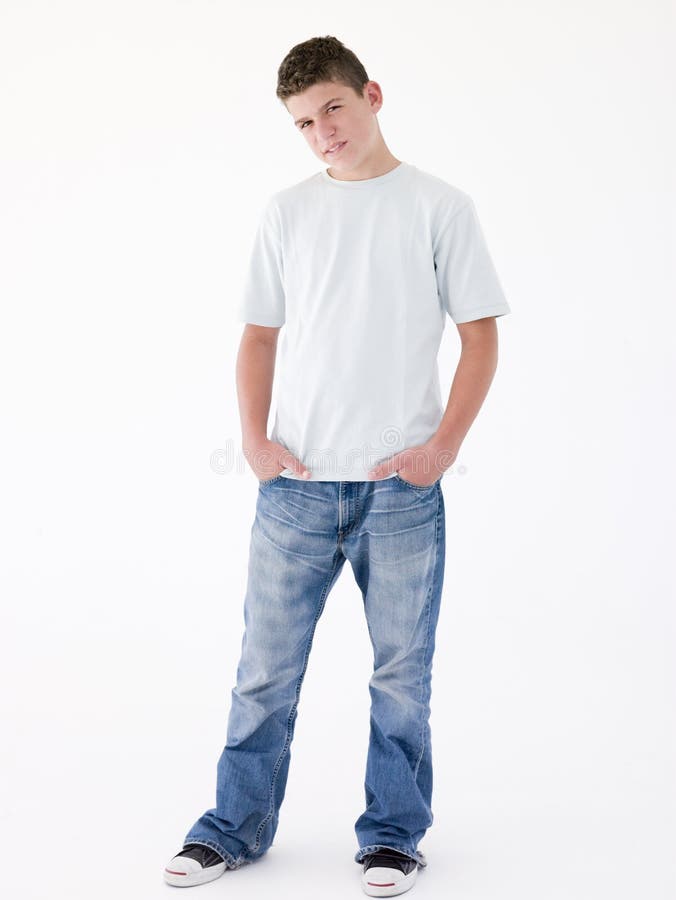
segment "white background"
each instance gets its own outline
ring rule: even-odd
[[[430,863],[413,888],[419,897],[489,900],[672,900],[676,888],[673,849],[676,836],[673,409],[674,285],[674,22],[670,3],[611,0],[341,3],[333,9],[314,2],[3,2],[0,8],[1,476],[2,884],[12,898],[169,897],[161,872],[194,821],[215,802],[215,780],[244,625],[242,607],[257,485],[241,454],[234,367],[241,329],[234,316],[258,215],[268,195],[321,169],[275,94],[277,67],[294,43],[331,33],[356,52],[385,95],[378,121],[394,155],[446,180],[473,196],[512,313],[498,320],[500,359],[493,386],[457,460],[467,470],[446,472],[447,564],[433,675],[434,823],[419,845]],[[264,859],[198,889],[201,897],[317,897],[361,896],[353,824],[363,809],[372,653],[359,592],[347,565],[319,622],[301,697],[285,800],[274,845]],[[445,401],[459,353],[457,332],[449,318],[439,359]]]

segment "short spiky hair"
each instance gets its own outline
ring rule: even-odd
[[[338,81],[351,87],[362,98],[365,84],[370,80],[363,65],[352,51],[345,47],[341,41],[331,35],[309,39],[292,47],[280,65],[278,71],[278,81],[276,95],[282,102],[317,83],[325,81]]]

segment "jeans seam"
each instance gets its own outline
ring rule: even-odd
[[[388,849],[395,850],[404,854],[418,862],[417,855],[417,851],[412,851],[409,849],[398,846],[379,844],[374,844],[372,845],[367,845],[361,848],[357,851],[357,855],[364,854],[364,856],[368,855],[371,853],[376,852],[380,849]],[[363,861],[363,857],[361,860],[357,860],[357,862],[362,863]]]
[[[420,692],[419,700],[422,711],[421,736],[421,746],[414,770],[414,778],[417,778],[420,765],[423,757],[426,744],[425,737],[425,708],[427,704],[424,703],[424,685],[426,666],[426,659],[430,636],[431,602],[431,596],[434,588],[439,554],[439,530],[440,508],[439,496],[437,492],[437,506],[435,518],[434,558],[432,566],[430,585],[426,601],[426,637],[423,651],[421,671]]]
[[[264,486],[272,483],[278,480],[283,477],[281,473],[268,480],[259,481],[259,486]]]
[[[327,596],[327,589],[331,584],[339,559],[338,555],[334,553],[334,560],[332,569],[323,589],[319,606],[314,620],[312,629],[306,646],[303,667],[296,684],[296,699],[289,714],[287,721],[287,735],[284,745],[273,770],[270,787],[270,806],[268,812],[258,827],[254,841],[254,847],[249,851],[255,853],[260,846],[263,831],[274,814],[274,794],[277,775],[291,742],[291,727],[294,715],[299,703],[301,685],[307,668],[310,651],[317,624],[324,608]]]

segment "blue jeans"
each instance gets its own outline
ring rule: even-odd
[[[370,734],[364,786],[366,807],[354,824],[359,848],[353,859],[360,864],[366,854],[383,847],[397,849],[425,866],[426,858],[416,847],[433,820],[431,733],[429,724],[432,662],[445,566],[445,514],[440,479],[430,486],[422,488],[395,476],[371,481],[304,481],[279,476],[259,483],[255,518],[251,530],[247,588],[244,604],[245,631],[228,721],[226,743],[217,765],[216,807],[205,812],[193,825],[183,842],[206,845],[222,855],[230,869],[260,858],[272,844],[286,787],[298,701],[316,626],[329,593],[347,558],[361,592],[374,656],[374,668],[370,683]]]

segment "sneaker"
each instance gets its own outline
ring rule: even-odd
[[[176,886],[190,886],[204,883],[220,877],[226,869],[226,864],[223,858],[215,851],[204,845],[189,843],[176,855],[172,858],[165,868],[164,873],[164,879],[168,884]]]
[[[383,897],[396,895],[406,891],[412,887],[417,875],[418,862],[411,857],[389,848],[382,848],[365,856],[362,861],[363,865],[361,880],[364,891],[368,896]]]

